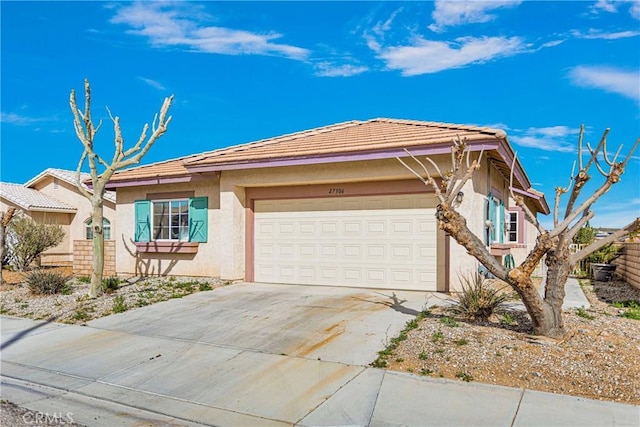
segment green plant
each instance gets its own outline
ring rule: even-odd
[[[422,370],[421,368],[420,374],[426,376],[432,374],[433,372],[432,370],[427,368],[423,368]]]
[[[420,356],[418,356],[420,360],[427,360],[428,356],[425,352],[424,350],[418,355]]]
[[[91,316],[90,315],[86,309],[81,307],[80,309],[79,307],[71,318],[77,321],[85,321],[90,320]]]
[[[204,292],[202,291],[207,291],[212,290],[212,288],[210,284],[205,282],[199,284],[199,291]]]
[[[128,310],[128,307],[123,296],[119,295],[114,298],[113,303],[113,313],[120,313],[124,312]]]
[[[80,276],[76,279],[81,283],[87,284],[91,282],[91,278],[88,276]]]
[[[468,340],[464,338],[460,338],[462,339],[455,340],[454,343],[458,346],[462,346],[468,344]]]
[[[596,230],[587,223],[585,226],[581,227],[573,238],[573,243],[575,244],[588,245],[592,243],[595,239],[596,235]]]
[[[102,283],[102,289],[104,293],[110,294],[118,290],[121,280],[117,277],[106,277],[108,278],[103,278]]]
[[[607,264],[614,260],[622,254],[623,247],[619,244],[615,243],[610,243],[595,251],[586,257],[586,261],[592,263],[602,263]]]
[[[447,316],[440,318],[440,322],[449,327],[457,327],[460,325],[459,324],[454,318]]]
[[[434,343],[436,343],[444,340],[444,334],[439,330],[432,334],[431,341]]]
[[[404,359],[402,358],[396,358],[395,361],[396,363],[400,363],[404,362]]]
[[[588,314],[588,313],[584,307],[580,307],[576,309],[576,314],[580,317],[584,318],[588,320],[592,320],[596,317],[595,316]]]
[[[501,323],[512,326],[517,324],[517,323],[514,317],[509,313],[503,313],[503,314],[500,320]]]
[[[372,364],[372,366],[378,368],[386,368],[387,366],[387,360],[380,357],[379,356]]]
[[[628,300],[626,301],[613,303],[613,306],[619,308],[627,308],[621,314],[622,317],[634,320],[640,320],[640,302],[633,300]]]
[[[486,320],[503,307],[504,303],[509,299],[509,294],[500,291],[491,287],[486,279],[484,279],[480,274],[476,273],[470,276],[461,276],[462,291],[456,295],[450,310],[454,313],[462,315],[470,319],[475,319]]]
[[[27,216],[17,215],[13,219],[8,225],[6,235],[7,255],[11,264],[15,265],[18,270],[25,271],[30,264],[40,257],[41,254],[48,249],[56,246],[61,243],[65,235],[64,231],[60,225],[54,224],[48,224],[37,222]]]
[[[460,379],[466,382],[470,382],[474,379],[472,375],[463,371],[459,370],[457,372],[455,376]]]
[[[44,295],[61,293],[67,289],[69,277],[65,276],[61,274],[39,269],[30,272],[26,274],[25,279],[28,286],[32,294]]]

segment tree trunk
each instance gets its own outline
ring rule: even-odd
[[[102,285],[104,262],[104,244],[103,221],[103,215],[102,200],[93,201],[92,223],[93,237],[93,247],[92,268],[91,281],[89,295],[91,298],[95,298],[101,294],[102,290]]]
[[[5,240],[6,226],[4,225],[4,221],[0,221],[0,284],[5,284],[4,279],[2,275],[2,264],[1,264],[4,259],[6,251],[5,246]]]
[[[564,322],[561,315],[562,311],[562,306],[565,296],[565,286],[572,268],[570,261],[570,254],[567,243],[547,253],[546,263],[548,268],[547,273],[544,299],[547,316],[545,328],[552,333],[546,335],[558,338],[565,334]]]
[[[7,212],[0,212],[0,285],[5,283],[4,279],[2,275],[2,263],[4,259],[6,252],[6,229],[13,217],[15,213],[15,208],[11,207],[13,208],[9,208]]]

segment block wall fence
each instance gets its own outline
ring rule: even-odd
[[[73,271],[76,276],[90,276],[92,271],[93,243],[91,240],[74,240],[73,245]],[[105,240],[104,257],[104,266],[103,275],[104,277],[115,276],[116,272],[115,265],[115,240]]]
[[[616,275],[620,277],[628,283],[638,289],[640,289],[640,242],[626,242],[624,244],[623,255],[616,259],[613,263],[617,265],[616,271]]]

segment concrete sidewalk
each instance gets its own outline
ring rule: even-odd
[[[413,318],[425,304],[425,293],[257,284],[238,284],[90,321],[88,326],[67,325],[0,316],[2,340],[0,397],[26,408],[48,414],[69,414],[74,421],[88,426],[197,425],[235,426],[274,425],[325,426],[345,425],[380,426],[409,425],[485,425],[640,426],[640,407],[518,389],[424,377],[367,367],[386,340],[397,335],[407,320]],[[578,284],[571,282],[576,297],[568,298],[570,306],[584,306]]]

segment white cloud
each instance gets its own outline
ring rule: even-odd
[[[529,128],[524,131],[514,130],[510,139],[514,143],[520,146],[534,148],[547,151],[566,152],[571,152],[575,151],[576,143],[577,139],[573,136],[579,134],[579,129],[575,129],[564,126],[553,126],[551,127]]]
[[[281,56],[298,60],[305,60],[310,53],[307,49],[285,44],[274,43],[283,36],[275,32],[257,33],[235,29],[213,26],[208,26],[203,23],[211,18],[190,3],[136,2],[117,8],[115,16],[111,19],[112,23],[127,25],[132,28],[128,33],[139,35],[147,38],[153,46],[161,48],[172,47],[184,48],[199,52],[232,55],[239,55],[248,54]]]
[[[599,66],[576,66],[569,73],[569,77],[574,85],[595,88],[618,94],[636,101],[640,101],[640,71],[627,71],[611,67]]]
[[[159,82],[155,80],[139,76],[138,75],[138,79],[150,86],[161,91],[166,91],[166,88]]]
[[[460,1],[436,0],[434,10],[432,14],[434,21],[429,27],[432,31],[437,32],[443,31],[445,27],[465,24],[470,23],[486,23],[496,18],[496,16],[487,12],[497,9],[516,6],[520,4],[522,0],[494,0],[486,1],[468,0]]]
[[[360,66],[347,64],[343,65],[337,65],[327,62],[319,62],[314,65],[316,70],[315,75],[322,77],[348,77],[360,74],[369,71],[368,67],[364,66]]]
[[[30,117],[14,113],[10,113],[0,112],[0,122],[5,123],[12,124],[18,126],[28,126],[35,123],[46,121],[50,120],[50,118],[46,118]]]
[[[587,39],[596,39],[613,40],[640,36],[640,31],[627,31],[611,32],[607,33],[600,30],[591,29],[587,32],[583,33],[577,30],[572,31],[571,33],[574,37],[578,38]]]
[[[411,45],[394,47],[377,47],[378,57],[384,60],[389,69],[400,70],[406,76],[434,73],[448,69],[464,67],[471,64],[487,62],[496,58],[514,55],[525,51],[527,47],[520,38],[516,37],[507,38],[503,37],[468,37],[458,38],[454,42],[436,41],[427,40],[421,37],[416,37]]]
[[[623,6],[629,6],[629,14],[634,18],[640,20],[640,1],[636,0],[599,0],[591,7],[591,11],[596,14],[600,12],[617,13],[619,8]]]

